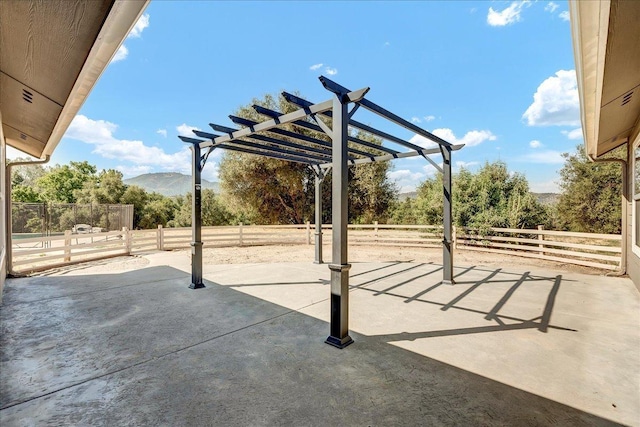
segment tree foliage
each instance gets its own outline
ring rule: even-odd
[[[201,194],[202,226],[209,226],[226,225],[235,222],[233,216],[221,201],[215,194],[213,190],[208,189],[204,189]],[[172,224],[178,227],[186,227],[191,226],[192,214],[192,195],[188,194],[182,198],[179,207]]]
[[[487,163],[475,174],[464,168],[453,177],[453,220],[455,225],[476,228],[498,227],[517,228],[531,228],[548,222],[548,216],[545,209],[529,191],[527,179],[519,173],[509,173],[505,163],[499,162]],[[395,207],[392,217],[394,222],[414,221],[420,224],[441,224],[443,217],[443,191],[441,174],[426,180],[418,187],[416,200],[408,199]]]
[[[234,152],[226,152],[220,164],[220,177],[222,188],[234,214],[244,216],[252,222],[265,224],[286,223],[302,223],[307,220],[313,220],[314,192],[315,175],[306,165]],[[383,220],[390,204],[395,196],[393,184],[387,180],[388,162],[349,167],[349,220],[359,222],[371,221],[375,219]],[[293,107],[282,98],[268,95],[263,99],[254,99],[252,104],[257,104],[286,113],[294,111]],[[323,187],[323,221],[330,221],[330,208],[331,174],[325,180]],[[288,123],[282,127],[323,141],[330,142],[329,138],[322,132],[317,132]],[[264,120],[249,105],[238,109],[236,115],[256,121]],[[358,137],[378,144],[382,141],[365,134],[359,134]],[[275,135],[278,139],[289,140],[286,136]],[[291,141],[303,145],[300,141]],[[363,150],[367,148],[357,147]]]
[[[560,172],[561,179],[560,186],[562,191],[557,206],[557,221],[560,228],[572,231],[604,233],[621,233],[621,202],[622,176],[619,164],[611,162],[592,162],[588,159],[582,146],[578,146],[575,153],[565,155],[565,163]],[[613,152],[611,158],[620,158],[620,152]]]
[[[91,165],[86,161],[80,162],[71,161],[69,165],[57,165],[52,168],[45,174],[38,178],[35,184],[36,188],[40,190],[42,199],[50,202],[69,203],[73,203],[76,201],[75,192],[82,189],[85,183],[94,179],[97,170],[95,166]]]

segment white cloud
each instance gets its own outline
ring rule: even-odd
[[[475,161],[465,162],[467,161],[456,161],[453,168],[451,168],[455,171],[459,171],[462,168],[468,169],[479,164],[479,162]]]
[[[407,169],[392,171],[387,173],[387,177],[395,182],[398,186],[401,192],[406,192],[415,191],[417,186],[426,176],[426,174],[419,172],[413,172]]]
[[[120,165],[115,168],[122,173],[125,178],[133,177],[151,172],[153,167],[143,165],[137,166],[126,166]]]
[[[158,129],[156,132],[156,133],[161,135],[166,138],[167,136],[167,130],[165,129]]]
[[[561,193],[558,183],[552,180],[550,181],[536,182],[530,182],[530,191],[538,193]]]
[[[540,141],[536,140],[531,140],[529,144],[531,148],[539,148],[543,146],[543,145]]]
[[[138,38],[141,37],[142,33],[149,25],[149,14],[143,14],[138,20],[131,31],[128,37]]]
[[[463,168],[467,170],[479,164],[479,162],[475,161],[465,162],[467,161],[455,161],[452,167],[452,172],[455,173],[459,172]],[[423,167],[426,175],[430,177],[436,175],[437,169],[433,165],[428,164]],[[443,162],[439,162],[438,165],[441,169],[443,166]]]
[[[422,120],[419,118],[414,116],[414,117],[411,118],[411,122],[416,123],[421,123]]]
[[[563,130],[561,133],[571,140],[575,140],[582,139],[583,137],[582,128],[577,128],[570,131]]]
[[[338,72],[339,71],[335,68],[327,67],[326,66],[325,71],[327,74],[332,76],[337,74]]]
[[[427,115],[429,116],[424,116],[424,120],[427,122],[429,122],[435,120],[436,117],[432,115]]]
[[[496,136],[487,130],[473,130],[468,132],[461,138],[457,138],[451,129],[445,128],[439,128],[432,131],[433,134],[453,144],[464,144],[469,147],[478,145],[485,141],[489,140],[491,141],[496,140]],[[431,148],[437,146],[436,143],[422,136],[416,134],[408,141],[425,148]]]
[[[559,14],[559,16],[560,18],[565,21],[569,21],[570,19],[570,15],[568,11],[564,11]]]
[[[575,70],[561,70],[542,82],[533,97],[535,99],[522,116],[527,122],[528,126],[548,126],[557,125],[576,126],[580,124],[580,115],[579,100]]]
[[[193,130],[199,130],[201,129],[194,126],[186,125],[188,124],[184,123],[176,127],[177,132],[178,130],[178,135],[184,136],[193,137],[195,136],[192,131]]]
[[[117,129],[117,125],[107,121],[90,119],[83,115],[76,115],[64,136],[95,146],[93,152],[105,158],[129,162],[138,167],[147,166],[151,168],[157,167],[163,170],[190,173],[191,169],[191,155],[189,147],[185,145],[178,151],[172,154],[166,153],[162,148],[149,146],[138,140],[118,139],[113,135]]]
[[[319,64],[315,64],[309,67],[310,70],[314,71],[320,69],[323,65],[323,63],[317,63]]]
[[[552,13],[553,13],[558,9],[559,5],[552,1],[545,6],[545,11]]]
[[[140,17],[127,37],[140,38],[143,30],[149,26],[149,14],[145,14]],[[123,60],[127,58],[129,52],[127,47],[123,43],[114,56],[111,62],[117,62]]]
[[[117,62],[126,59],[128,55],[128,50],[124,44],[119,47],[119,48],[114,56],[112,60],[112,62]]]
[[[552,150],[547,150],[543,151],[538,151],[532,152],[518,158],[518,160],[526,162],[534,163],[549,164],[562,164],[565,160],[561,152]]]
[[[505,26],[521,21],[521,12],[524,6],[528,6],[530,5],[528,0],[524,0],[522,1],[514,1],[505,9],[499,12],[490,7],[487,16],[487,23],[491,26]]]
[[[391,45],[392,44],[388,41],[387,41],[382,45],[385,47],[387,47]]]

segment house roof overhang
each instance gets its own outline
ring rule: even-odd
[[[2,125],[7,144],[37,158],[41,158],[52,154],[60,140],[102,73],[144,10],[149,0],[131,1],[111,0],[49,1],[28,0],[24,1],[0,1],[0,109],[2,113]]]
[[[640,130],[640,24],[640,2],[632,0],[603,0],[595,2],[588,1],[570,0],[569,6],[577,79],[580,99],[581,119],[586,151],[589,157],[596,158],[636,138]]]

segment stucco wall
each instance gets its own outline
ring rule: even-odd
[[[6,274],[5,226],[6,218],[5,206],[6,184],[5,174],[6,168],[5,169],[6,159],[6,146],[2,126],[2,116],[0,110],[0,219],[0,297],[0,302],[2,301],[2,297]]]
[[[628,226],[626,232],[628,237],[627,242],[627,263],[626,265],[627,273],[632,280],[638,290],[640,291],[640,247],[636,245],[634,237],[635,228],[640,226],[638,219],[640,212],[636,212],[634,199],[635,157],[635,149],[640,143],[640,135],[638,135],[634,144],[629,146],[628,155],[628,191],[630,201],[628,211]]]

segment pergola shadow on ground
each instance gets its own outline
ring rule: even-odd
[[[638,347],[638,299],[625,279],[602,278],[569,273],[512,270],[474,266],[455,268],[458,286],[441,286],[434,276],[442,265],[430,263],[354,263],[351,288],[353,333],[357,343],[344,354],[317,340],[326,333],[329,303],[327,267],[302,263],[282,265],[258,264],[207,266],[204,276],[218,278],[196,293],[183,286],[190,273],[187,262],[171,267],[161,264],[173,255],[159,253],[148,268],[112,274],[91,274],[91,270],[76,270],[57,275],[9,280],[0,315],[0,424],[8,426],[26,423],[172,425],[423,425],[534,424],[538,425],[633,424],[640,413],[637,406],[639,358],[632,349]],[[576,294],[583,295],[580,306],[575,305]]]

